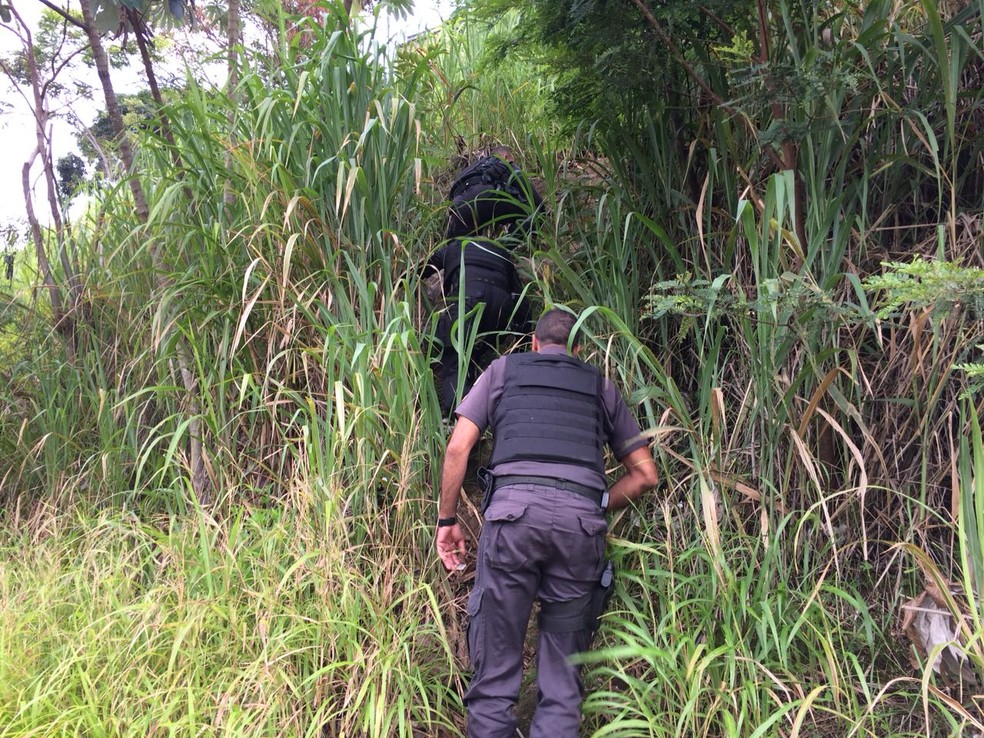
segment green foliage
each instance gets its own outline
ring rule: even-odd
[[[609,131],[625,126],[637,131],[641,110],[662,108],[668,92],[675,93],[682,78],[679,59],[729,39],[723,35],[716,19],[740,19],[751,16],[752,4],[724,0],[696,6],[691,3],[648,4],[659,27],[674,40],[676,48],[670,48],[665,39],[640,13],[634,4],[589,1],[546,0],[521,4],[510,0],[486,0],[474,4],[481,17],[498,18],[505,8],[516,8],[521,14],[511,42],[538,52],[547,69],[558,78],[553,99],[561,116],[567,120],[572,131],[585,119]]]
[[[591,688],[584,710],[593,736],[673,736],[702,733],[710,725],[727,736],[773,735],[784,725],[799,721],[821,731],[875,735],[881,722],[883,734],[917,736],[921,726],[908,729],[893,713],[888,695],[865,706],[865,688],[845,689],[846,682],[856,683],[878,647],[882,627],[858,591],[835,582],[828,565],[829,545],[815,539],[799,547],[788,545],[799,535],[793,518],[786,518],[764,538],[744,533],[736,515],[721,519],[726,549],[717,561],[698,524],[703,511],[667,501],[649,508],[632,540],[615,540],[614,551],[620,570],[617,600],[604,619],[597,649],[584,656]],[[799,576],[812,583],[808,589],[793,584]],[[895,685],[891,694],[905,699],[905,688]],[[773,699],[783,694],[778,710]]]
[[[730,43],[714,46],[714,50],[722,59],[731,60],[737,65],[747,65],[752,62],[755,49],[753,41],[749,38],[746,30],[742,29],[732,37]]]
[[[58,173],[58,189],[63,199],[67,201],[75,195],[86,177],[85,164],[81,158],[71,153],[59,159],[56,165]]]
[[[80,151],[88,163],[92,164],[98,162],[104,167],[116,164],[119,144],[107,111],[103,109],[98,112],[89,127],[76,135],[76,142]],[[155,130],[158,125],[158,114],[156,104],[148,90],[132,95],[118,95],[118,102],[125,126],[131,134],[146,130]],[[167,97],[172,97],[176,93],[169,93]]]
[[[135,737],[153,735],[163,728],[173,736],[316,736],[323,735],[408,736],[421,725],[431,732],[454,727],[441,713],[461,705],[444,673],[450,658],[434,593],[396,556],[383,569],[365,565],[373,552],[348,538],[362,523],[327,502],[323,488],[298,485],[285,509],[242,509],[221,525],[204,512],[184,517],[139,521],[129,514],[78,510],[81,523],[49,512],[5,529],[0,544],[0,736],[79,733]],[[42,527],[49,532],[31,542]]]
[[[909,262],[887,262],[882,265],[886,271],[863,280],[866,288],[880,293],[881,303],[877,313],[881,319],[893,318],[906,311],[931,311],[937,322],[961,311],[966,312],[968,320],[979,324],[984,317],[984,269],[967,267],[954,262],[917,257]],[[955,369],[964,372],[968,381],[964,396],[972,396],[984,386],[984,364],[972,361],[953,364]],[[970,351],[970,346],[961,351],[961,358],[966,358]]]
[[[976,362],[972,363],[955,364],[956,368],[966,373],[969,383],[967,394],[971,395],[984,389],[984,363]],[[978,345],[976,349],[980,352],[984,352],[984,345]]]
[[[142,23],[157,27],[179,26],[184,22],[187,8],[194,5],[184,0],[105,0],[94,5],[94,14],[96,26],[100,33],[116,32],[126,20],[126,11],[136,14],[140,18]]]
[[[653,285],[647,299],[649,310],[643,317],[657,321],[667,315],[678,315],[716,320],[726,320],[731,317],[755,315],[756,319],[774,323],[780,314],[788,315],[794,312],[801,312],[817,324],[824,323],[836,318],[845,310],[851,310],[851,306],[836,306],[827,295],[795,274],[787,273],[766,280],[760,293],[752,300],[744,292],[728,290],[728,285],[733,283],[733,275],[720,275],[712,281],[694,278],[691,274],[678,275],[676,279],[660,282]]]
[[[879,317],[885,318],[897,314],[903,306],[919,310],[931,307],[941,313],[951,312],[957,304],[966,304],[976,319],[984,318],[984,269],[965,267],[953,262],[942,260],[930,260],[917,256],[909,263],[893,262],[882,263],[887,272],[864,279],[864,286],[871,291],[880,290],[883,294],[882,304],[878,311]]]
[[[531,56],[512,46],[510,38],[520,29],[523,19],[519,11],[508,11],[497,15],[487,29],[474,21],[470,8],[458,10],[453,18],[434,31],[410,42],[399,50],[398,68],[405,77],[408,72],[420,79],[421,91],[417,98],[421,118],[444,157],[450,149],[467,158],[473,149],[497,143],[509,145],[520,151],[525,150],[531,137],[540,145],[547,139],[554,143],[556,124],[547,111],[553,88],[553,77],[542,75],[542,69]],[[421,75],[419,71],[425,63],[437,72],[432,75]]]
[[[549,211],[539,238],[514,251],[535,304],[570,304],[584,315],[587,357],[623,388],[653,443],[662,483],[658,493],[610,521],[620,588],[588,667],[587,729],[598,735],[959,735],[978,717],[907,660],[894,617],[930,561],[979,593],[980,506],[976,411],[960,397],[978,370],[979,312],[956,308],[978,301],[980,276],[974,226],[981,210],[979,94],[968,85],[980,55],[979,18],[967,11],[946,19],[932,3],[869,3],[862,8],[769,3],[765,29],[749,4],[645,4],[678,48],[660,42],[635,3],[488,4],[458,18],[441,31],[409,43],[390,64],[335,3],[299,19],[270,14],[274,52],[246,51],[235,100],[195,79],[167,102],[174,144],[135,106],[129,114],[152,215],[140,224],[125,186],[106,187],[70,236],[83,279],[71,356],[25,271],[5,299],[0,352],[0,515],[0,736],[33,733],[407,736],[460,732],[465,583],[435,574],[430,525],[442,440],[430,365],[433,315],[420,294],[419,268],[440,239],[446,170],[492,141],[512,144],[543,191]],[[193,420],[199,420],[211,492],[205,504],[192,493],[186,448]],[[554,92],[572,116],[553,119],[547,102]],[[980,617],[963,620],[979,651]],[[981,604],[954,599],[958,612]]]

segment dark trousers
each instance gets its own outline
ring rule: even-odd
[[[484,184],[480,184],[469,188],[451,202],[445,239],[449,240],[471,235],[479,235],[485,229],[504,225],[509,226],[510,231],[518,230],[517,235],[523,235],[528,226],[530,218],[530,208],[525,203],[503,191],[499,191]]]
[[[454,324],[462,319],[463,337],[466,342],[474,327],[475,317],[473,313],[477,306],[483,305],[477,328],[479,334],[495,334],[508,330],[510,326],[510,318],[516,305],[516,297],[503,286],[481,281],[467,280],[465,284],[464,304],[459,307],[457,291],[447,295],[447,306],[439,317],[436,336],[441,343],[438,389],[441,412],[447,418],[455,406],[460,378],[459,373],[459,355],[454,344],[458,334],[458,327]],[[486,336],[477,340],[472,350],[466,370],[465,382],[461,395],[465,395],[481,372],[495,356],[497,347],[495,336]],[[528,314],[524,320],[528,324]]]
[[[541,485],[526,484],[498,488],[487,512],[479,543],[475,586],[468,603],[468,645],[474,673],[464,699],[468,709],[468,737],[473,738],[513,738],[518,724],[513,709],[519,697],[523,666],[523,645],[533,602],[566,602],[583,597],[598,585],[607,528],[603,513],[597,504],[577,494]],[[537,681],[539,696],[528,738],[577,738],[583,689],[579,667],[571,664],[568,657],[589,647],[591,635],[587,629],[571,632],[545,632],[541,626],[537,646]]]

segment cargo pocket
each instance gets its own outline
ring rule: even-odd
[[[520,520],[526,512],[529,505],[510,501],[504,501],[491,506],[485,517],[485,521],[498,522],[514,522]]]
[[[583,515],[579,517],[579,521],[581,529],[585,535],[584,543],[585,547],[584,556],[591,556],[591,560],[597,560],[603,555],[605,544],[605,537],[608,528],[607,523],[603,517]]]
[[[527,513],[528,504],[504,501],[498,503],[494,502],[486,513],[485,522],[488,540],[487,551],[487,562],[494,568],[511,571],[521,569],[527,565],[531,558],[529,548],[532,544],[531,537],[519,525]]]
[[[474,587],[467,604],[468,623],[467,628],[467,640],[469,660],[473,669],[477,669],[484,655],[485,625],[482,609],[482,601],[485,589],[480,587]]]

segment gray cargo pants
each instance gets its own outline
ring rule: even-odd
[[[599,505],[575,493],[537,484],[523,484],[498,488],[487,512],[479,543],[476,582],[468,603],[468,645],[474,673],[464,699],[468,712],[468,737],[473,738],[514,738],[517,722],[513,709],[519,697],[523,664],[523,645],[533,603],[538,597],[542,603],[565,602],[582,597],[596,587],[600,576],[607,525]],[[578,668],[567,661],[570,655],[588,649],[591,633],[586,629],[570,632],[547,632],[541,627],[538,635],[537,658],[538,703],[530,729],[529,738],[577,738],[583,689]]]

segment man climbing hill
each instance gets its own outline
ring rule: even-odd
[[[459,357],[453,341],[456,321],[463,320],[463,336],[470,335],[477,306],[482,305],[478,327],[478,334],[492,334],[507,331],[512,325],[520,332],[528,331],[529,315],[528,308],[520,299],[522,288],[519,276],[510,255],[494,242],[486,239],[463,239],[451,241],[435,253],[427,263],[428,270],[442,270],[445,305],[439,317],[436,336],[441,343],[438,391],[442,415],[447,418],[455,403],[459,382]],[[483,340],[473,351],[462,394],[466,394],[474,379],[490,359],[491,344]],[[458,300],[463,285],[464,301]]]
[[[516,734],[517,720],[513,708],[519,698],[523,671],[523,645],[534,601],[540,602],[537,666],[538,701],[529,733],[530,738],[577,738],[583,693],[579,667],[569,657],[587,650],[613,576],[603,557],[607,527],[605,512],[626,507],[658,483],[658,474],[648,443],[618,390],[595,368],[577,359],[576,316],[556,308],[539,318],[533,338],[533,353],[513,353],[493,361],[455,411],[458,419],[447,445],[440,486],[436,538],[437,553],[449,572],[465,567],[465,535],[457,519],[459,497],[470,453],[488,427],[495,441],[488,466],[492,477],[486,487],[485,518],[478,545],[476,577],[469,601],[468,649],[474,672],[464,700],[468,710],[468,738],[509,738]],[[613,484],[608,483],[605,452],[608,447],[626,470]]]

